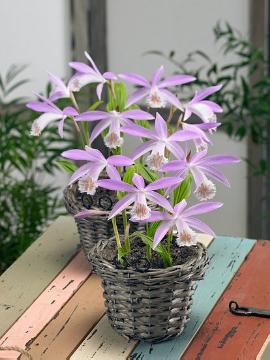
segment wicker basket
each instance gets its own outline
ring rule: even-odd
[[[115,191],[98,188],[94,196],[80,193],[78,189],[78,185],[77,182],[67,187],[66,187],[63,193],[65,206],[68,212],[73,216],[83,210],[94,208],[102,210],[110,210],[117,200],[116,198]],[[101,241],[107,240],[114,235],[111,221],[107,220],[108,215],[96,215],[98,216],[93,216],[83,219],[75,219],[80,237],[80,241],[84,250],[85,254],[88,254],[91,249],[98,241],[103,240]],[[117,221],[119,233],[124,233],[124,228],[122,218],[121,216],[117,216]],[[131,232],[138,230],[138,223],[131,223],[130,233]]]
[[[196,287],[196,280],[202,280],[209,262],[206,249],[202,244],[198,244],[198,251],[197,256],[190,257],[184,264],[160,269],[149,269],[144,272],[135,270],[130,267],[124,269],[104,259],[102,255],[107,246],[112,243],[112,240],[105,242],[99,242],[92,250],[89,255],[94,271],[101,276],[104,295],[108,318],[113,328],[119,333],[127,338],[155,342],[159,342],[180,335],[189,319],[192,302],[192,296]]]

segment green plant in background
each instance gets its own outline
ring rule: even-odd
[[[224,85],[220,91],[213,94],[213,101],[218,103],[223,107],[222,126],[229,136],[241,140],[248,135],[253,143],[258,144],[266,143],[270,126],[270,77],[267,73],[269,65],[264,55],[263,49],[260,49],[255,46],[227,23],[223,24],[217,23],[213,30],[216,43],[220,48],[222,56],[222,62],[214,61],[203,51],[197,50],[190,53],[184,61],[178,61],[174,50],[167,55],[159,51],[150,51],[146,53],[159,55],[165,58],[175,65],[178,72],[192,74],[197,78],[196,85],[192,84],[188,89],[193,91],[195,86],[203,86],[207,87],[221,83]],[[267,166],[265,158],[260,160],[259,164],[250,164],[254,169],[254,174],[259,175],[266,175],[267,171]]]
[[[19,97],[14,97],[14,92],[29,80],[23,79],[18,79],[25,67],[12,65],[4,77],[0,75],[0,163],[0,273],[6,269],[39,235],[50,220],[54,219],[61,211],[61,203],[56,193],[58,187],[46,184],[42,180],[46,174],[53,174],[58,167],[55,160],[63,150],[71,146],[73,140],[60,140],[56,128],[50,127],[44,131],[44,135],[41,140],[29,135],[29,130],[36,114],[25,107],[26,99]],[[66,131],[71,131],[69,126]]]

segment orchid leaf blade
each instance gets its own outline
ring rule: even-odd
[[[57,161],[57,165],[68,173],[73,173],[77,168],[75,164],[71,161],[63,159]]]
[[[180,202],[185,199],[189,198],[189,197],[191,194],[192,180],[192,176],[189,174],[181,183],[173,192],[173,199],[174,205],[178,204]]]

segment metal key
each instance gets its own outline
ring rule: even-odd
[[[266,318],[270,318],[270,310],[254,308],[253,307],[249,307],[239,306],[237,302],[235,301],[230,301],[229,305],[229,309],[231,313],[240,316],[253,316]]]

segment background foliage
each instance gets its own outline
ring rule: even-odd
[[[61,197],[57,197],[57,187],[49,184],[45,184],[43,179],[48,174],[53,175],[58,168],[56,160],[61,152],[71,146],[72,140],[60,140],[57,131],[57,127],[52,126],[43,131],[42,136],[37,138],[29,135],[32,122],[37,115],[25,107],[26,99],[21,97],[14,97],[14,92],[29,80],[20,78],[25,66],[12,65],[4,76],[0,74],[0,163],[0,273],[8,267],[39,235],[47,224],[62,211]],[[71,126],[67,125],[65,129],[66,138],[73,138],[67,135],[71,132]]]
[[[211,96],[211,100],[215,101],[223,107],[224,111],[221,117],[222,122],[222,126],[229,136],[241,140],[248,135],[254,144],[261,144],[266,143],[269,136],[270,122],[270,86],[269,63],[265,57],[263,50],[256,47],[228,24],[217,23],[213,30],[215,41],[222,55],[222,62],[213,61],[206,53],[200,50],[196,50],[192,52],[182,61],[177,59],[175,51],[171,50],[169,54],[165,54],[159,51],[151,51],[147,53],[159,55],[165,58],[175,65],[177,72],[192,74],[197,78],[196,85],[189,86],[190,91],[195,91],[194,86],[210,86],[222,83],[224,87],[218,92]],[[256,175],[266,175],[267,171],[267,164],[265,159],[261,159],[258,164],[251,164]],[[181,90],[185,89],[184,85]]]

